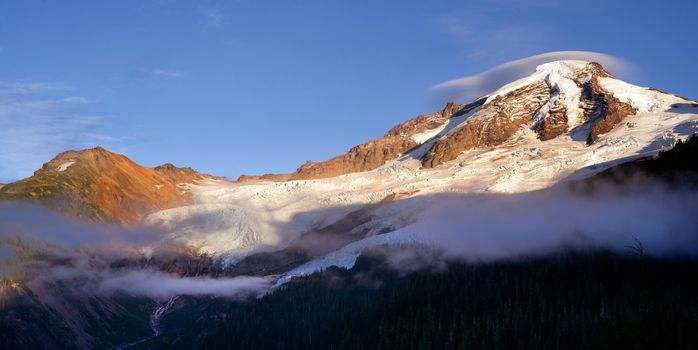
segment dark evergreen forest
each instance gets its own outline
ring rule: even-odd
[[[332,269],[296,282],[266,297],[243,304],[202,341],[203,348],[222,349],[696,349],[698,344],[698,263],[686,260],[663,261],[645,258],[631,250],[627,256],[605,252],[571,252],[521,260],[473,264],[451,263],[442,271],[427,269],[402,276],[394,271],[376,269],[380,262],[372,258],[362,258],[352,271]]]

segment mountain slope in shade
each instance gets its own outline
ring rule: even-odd
[[[272,249],[283,249],[307,234],[331,225],[359,209],[382,202],[378,209],[359,222],[348,234],[380,241],[392,237],[410,239],[409,235],[380,235],[409,225],[428,202],[401,201],[413,205],[406,207],[394,200],[447,193],[518,193],[546,188],[561,181],[587,177],[619,164],[641,158],[651,156],[698,132],[698,103],[684,98],[654,89],[635,86],[616,79],[597,64],[578,61],[558,61],[539,66],[533,73],[469,104],[452,104],[446,109],[433,115],[418,117],[388,132],[384,138],[361,145],[346,154],[325,162],[308,164],[292,174],[252,178],[234,183],[223,182],[204,184],[193,188],[194,201],[189,205],[157,212],[147,217],[146,222],[166,227],[173,237],[211,254],[221,254],[235,261],[251,253]],[[392,141],[410,146],[381,148]],[[191,222],[193,217],[209,219],[199,223]],[[203,224],[216,221],[217,225]]]
[[[68,151],[60,154],[35,172],[33,176],[4,186],[0,188],[0,200],[16,200],[45,205],[62,213],[89,220],[112,222],[127,225],[133,225],[140,221],[143,216],[154,211],[184,205],[190,200],[190,194],[184,185],[212,178],[188,168],[177,168],[171,164],[167,164],[153,168],[144,167],[119,154],[112,153],[100,147],[81,151]]]

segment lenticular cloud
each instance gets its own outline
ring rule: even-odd
[[[436,84],[432,89],[439,99],[451,100],[476,98],[491,92],[508,83],[526,76],[533,72],[537,66],[553,61],[564,60],[574,60],[591,61],[599,63],[614,74],[623,75],[629,74],[632,69],[631,64],[619,58],[601,53],[586,51],[556,51],[523,58],[500,65],[479,74],[464,77]]]

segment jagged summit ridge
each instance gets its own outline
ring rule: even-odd
[[[455,159],[463,152],[473,148],[497,146],[508,140],[522,129],[527,128],[535,132],[539,140],[545,141],[571,133],[576,138],[584,138],[591,144],[599,134],[610,131],[620,120],[635,113],[635,109],[627,103],[619,101],[599,84],[599,79],[608,78],[612,79],[612,75],[605,71],[598,63],[577,61],[557,61],[538,66],[535,72],[527,77],[506,85],[488,96],[485,102],[472,116],[435,142],[422,161],[424,167],[430,168]]]
[[[432,168],[455,161],[468,150],[494,148],[518,138],[530,143],[527,135],[534,135],[541,143],[563,137],[589,146],[604,135],[639,113],[651,113],[669,111],[675,103],[695,103],[681,97],[654,89],[639,87],[620,81],[598,63],[572,60],[550,62],[538,66],[533,73],[469,103],[449,103],[443,110],[430,114],[417,116],[393,128],[381,138],[358,145],[344,154],[323,162],[308,161],[291,174],[268,174],[260,177],[242,176],[239,180],[252,180],[257,179],[279,181],[326,178],[357,172],[371,171],[397,159],[419,159],[422,168]]]

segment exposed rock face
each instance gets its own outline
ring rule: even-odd
[[[597,119],[591,129],[586,143],[591,144],[597,139],[599,135],[609,132],[617,125],[627,117],[635,114],[637,110],[627,103],[622,102],[611,95],[609,95],[604,98],[605,104],[605,109],[603,118]]]
[[[158,254],[147,259],[140,259],[140,261],[129,261],[127,260],[119,262],[124,266],[130,267],[135,266],[142,268],[150,268],[154,267],[158,270],[184,277],[208,276],[215,277],[219,277],[223,275],[225,271],[225,267],[212,257],[205,254],[202,254],[195,249],[191,248],[180,248],[174,251],[163,254]]]
[[[636,113],[636,109],[629,104],[621,101],[616,98],[611,94],[603,90],[598,83],[598,77],[602,77],[605,75],[599,74],[594,76],[582,86],[582,95],[580,100],[580,104],[584,111],[585,119],[591,123],[591,128],[587,140],[587,144],[591,144],[596,141],[599,135],[610,131],[625,118]]]
[[[545,103],[550,94],[550,88],[544,81],[538,81],[503,95],[497,97],[479,110],[461,127],[452,131],[443,138],[437,141],[423,159],[423,167],[431,168],[456,158],[464,151],[477,147],[483,147],[499,145],[511,137],[524,124],[530,121],[535,112]]]
[[[569,130],[567,112],[565,105],[558,99],[556,99],[548,113],[548,116],[535,125],[534,129],[537,133],[540,140],[544,141],[552,139],[564,134]]]
[[[599,83],[600,78],[614,78],[600,64],[592,62],[571,61],[567,62],[554,62],[539,66],[534,74],[494,93],[467,104],[450,103],[441,111],[431,114],[418,116],[392,128],[381,138],[358,145],[344,154],[323,162],[308,161],[291,174],[267,174],[260,176],[240,176],[239,181],[257,180],[284,181],[298,179],[312,179],[332,177],[349,173],[368,171],[417,148],[424,140],[415,141],[414,135],[445,126],[453,118],[472,112],[467,120],[459,120],[455,126],[450,124],[436,137],[428,141],[417,156],[422,158],[422,167],[431,168],[455,159],[465,151],[476,148],[493,147],[506,142],[518,131],[530,128],[542,142],[579,130],[591,145],[600,135],[611,130],[625,118],[637,112],[630,104],[621,101],[603,89]]]
[[[245,182],[259,180],[270,181],[274,181],[281,182],[290,180],[292,174],[274,174],[269,173],[261,175],[240,175],[237,180],[239,182]]]
[[[311,179],[331,177],[354,172],[361,172],[374,169],[382,165],[388,160],[394,159],[418,145],[415,141],[408,137],[404,136],[398,136],[386,135],[385,137],[361,144],[351,149],[345,154],[336,157],[324,162],[316,163],[309,161],[302,165],[295,173],[291,174],[290,179]]]
[[[148,168],[139,165],[122,155],[109,152],[102,148],[97,148],[81,151],[70,151],[62,153],[35,172],[32,177],[9,184],[0,189],[0,200],[16,200],[45,205],[65,214],[95,221],[106,221],[126,225],[136,224],[147,214],[153,211],[183,205],[190,199],[189,194],[177,184],[194,182],[213,177],[199,173],[187,168],[181,169],[168,164],[155,168]]]
[[[197,172],[189,167],[183,168],[179,168],[170,163],[166,163],[152,169],[160,175],[168,179],[172,183],[178,184],[181,183],[193,183],[204,180],[214,178],[218,179],[222,179],[222,178],[209,175],[205,175]]]
[[[418,116],[396,126],[390,129],[385,135],[385,137],[396,136],[404,136],[417,134],[440,126],[458,110],[462,106],[455,103],[451,102],[441,111],[436,113]]]
[[[506,141],[517,131],[532,122],[531,129],[537,133],[539,140],[546,141],[565,134],[570,130],[568,108],[561,95],[559,84],[565,79],[578,86],[582,91],[579,101],[579,107],[584,111],[580,121],[589,125],[588,145],[593,143],[599,135],[608,132],[625,118],[636,113],[635,109],[627,103],[620,101],[608,92],[603,90],[597,80],[613,76],[596,63],[590,62],[575,70],[562,72],[552,71],[538,80],[515,90],[499,96],[488,102],[469,119],[464,125],[437,141],[423,159],[423,167],[430,168],[457,158],[464,151],[479,147],[489,147],[498,145]],[[549,77],[554,74],[558,74],[554,79]],[[542,108],[547,103],[549,107]]]
[[[267,174],[259,176],[241,175],[237,181],[264,180],[279,181],[326,178],[350,173],[368,171],[383,165],[387,161],[395,159],[420,145],[410,137],[412,136],[443,125],[449,118],[460,115],[483,103],[484,99],[468,104],[459,104],[452,102],[448,103],[440,112],[418,116],[392,128],[380,139],[372,140],[354,147],[344,154],[323,162],[316,163],[309,160],[291,174]]]
[[[344,154],[324,162],[316,163],[309,161],[302,165],[295,173],[291,174],[290,179],[310,179],[331,177],[354,172],[361,172],[371,170],[383,165],[386,161],[395,159],[401,155],[408,152],[419,145],[411,136],[440,126],[466,106],[451,102],[441,111],[431,114],[418,116],[392,128],[381,138],[358,145]]]

